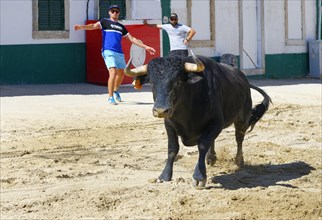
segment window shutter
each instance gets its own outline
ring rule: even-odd
[[[64,0],[50,0],[51,4],[50,13],[51,11],[51,24],[52,30],[64,30]]]
[[[50,24],[50,16],[49,5],[49,1],[47,0],[39,0],[38,3],[38,29],[41,30],[47,30],[49,28]]]
[[[65,21],[64,16],[64,0],[38,0],[38,16],[39,14],[38,21],[38,29],[41,30],[64,30],[64,25]]]
[[[120,7],[120,11],[119,20],[124,20],[126,17],[126,5],[125,0],[100,0],[99,3],[99,17],[100,19],[105,18],[109,18],[108,7],[109,9],[110,5],[118,5]]]

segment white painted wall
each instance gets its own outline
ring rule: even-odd
[[[215,7],[215,41],[216,39],[215,46],[215,56],[220,56],[223,54],[230,53],[235,55],[239,53],[239,34],[238,11],[238,1],[217,1]]]
[[[214,0],[192,0],[191,19],[191,27],[196,30],[196,34],[193,39],[196,40],[210,40],[210,15],[209,2]],[[187,0],[172,0],[170,5],[171,11],[177,13],[179,18],[179,23],[187,25],[188,16],[187,13]],[[215,49],[212,47],[193,47],[194,52],[197,54],[201,54],[205,56],[214,56]],[[220,1],[216,1],[216,3]]]
[[[264,1],[264,18],[265,26],[264,24],[265,30],[265,49],[266,53],[270,54],[275,53],[283,53],[285,46],[285,34],[284,27],[285,23],[284,14],[284,1],[280,1],[279,0],[275,1]]]
[[[302,39],[302,32],[301,28],[302,22],[302,17],[300,16],[296,16],[301,14],[301,1],[287,1],[288,9],[289,9],[287,23],[288,29],[288,38],[291,39]]]
[[[210,15],[209,4],[210,6],[209,0],[204,0],[202,1],[193,1],[192,3],[191,18],[191,26],[195,29],[198,34],[193,38],[196,40],[209,40],[211,39],[210,32],[210,25],[211,27],[210,19]]]
[[[82,30],[76,33],[73,29],[73,25],[77,23],[83,24],[86,19],[86,1],[72,0],[70,2],[70,32],[69,39],[32,39],[32,0],[0,0],[0,7],[1,11],[0,16],[0,20],[1,24],[0,29],[0,44],[3,45],[35,44],[68,43],[85,42],[85,34]]]
[[[179,23],[186,24],[187,24],[187,6],[186,8],[187,3],[186,0],[172,0],[171,3],[170,8],[171,6],[171,12],[173,12],[177,14],[179,18]],[[170,16],[169,14],[168,16]]]
[[[306,37],[308,41],[316,39],[315,33],[316,25],[316,1],[312,0],[308,0],[310,1],[305,1],[305,11],[306,19],[305,17],[306,23]]]
[[[264,1],[264,12],[265,44],[265,54],[271,54],[294,53],[302,53],[307,51],[307,45],[299,46],[286,46],[285,25],[284,0],[275,0],[273,1]],[[306,41],[310,40],[315,38],[316,12],[315,5],[315,0],[305,0],[305,7],[306,37]]]
[[[0,19],[1,23],[0,28],[0,44],[28,44],[31,40],[32,34],[31,29],[32,31],[32,4],[31,0],[14,0],[16,1],[8,0],[0,0],[0,10],[1,8]]]
[[[76,24],[83,24],[86,20],[86,0],[70,0],[70,31],[68,39],[32,39],[32,0],[0,0],[0,45],[31,44],[70,43],[85,42],[85,31],[79,31],[75,32],[72,27]],[[219,56],[225,53],[232,53],[238,56],[239,50],[239,32],[238,9],[238,0],[233,0],[226,1],[220,0],[215,0],[215,48],[211,47],[199,47],[193,49],[198,53],[207,56]],[[264,16],[265,54],[298,53],[302,53],[307,51],[307,45],[299,46],[286,46],[285,39],[285,29],[284,0],[264,1]],[[305,0],[306,40],[310,40],[315,39],[316,17],[315,0]],[[152,16],[148,13],[158,14],[161,16],[160,0],[153,0],[156,4],[151,4],[147,6],[142,5],[135,5],[141,9],[135,12],[135,19],[143,18]],[[187,24],[187,4],[186,0],[171,0],[171,11],[178,13],[180,23]],[[209,33],[208,29],[194,14],[192,27],[198,30],[195,39],[203,38],[207,38]],[[95,19],[94,1],[90,1],[89,8],[89,19]],[[192,11],[195,13],[201,12],[200,4],[196,4],[201,0],[193,0],[193,7]],[[136,21],[124,21],[124,24],[131,23],[142,23],[141,19]],[[160,21],[156,17],[156,21]],[[146,13],[147,9],[150,12]]]
[[[87,42],[86,41],[85,31],[74,31],[74,28],[73,28],[75,24],[85,24],[86,22],[86,2],[88,1],[82,0],[83,1],[77,0],[70,0],[70,39],[66,42],[71,43]],[[95,14],[94,9],[94,5],[93,1],[89,1],[88,18],[90,20],[96,19],[97,11]],[[60,41],[63,42],[65,41]]]
[[[161,4],[160,0],[150,0],[148,1],[132,1],[132,9],[131,7],[132,13],[132,18],[133,20],[140,19],[160,19],[162,14],[161,11]]]

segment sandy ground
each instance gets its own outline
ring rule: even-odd
[[[244,155],[246,166],[240,169],[235,166],[233,161],[236,151],[233,126],[224,130],[216,140],[217,164],[207,167],[208,178],[207,189],[199,190],[192,187],[191,178],[198,154],[196,147],[186,147],[182,146],[175,164],[172,182],[156,183],[152,180],[158,177],[164,167],[167,154],[167,139],[162,119],[157,119],[152,116],[152,96],[149,85],[139,92],[130,87],[121,87],[123,102],[116,106],[107,105],[106,87],[88,84],[1,86],[1,219],[322,219],[322,185],[321,80],[303,79],[300,80],[252,80],[252,83],[261,87],[270,95],[274,103],[262,120],[258,122],[254,130],[246,136],[244,143]],[[254,104],[262,98],[254,91]]]

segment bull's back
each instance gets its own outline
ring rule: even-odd
[[[226,64],[221,64],[211,59],[204,57],[199,58],[210,68],[205,68],[204,74],[205,74],[209,90],[208,93],[210,103],[209,104],[210,111],[212,112],[214,120],[218,121],[222,120],[223,126],[226,127],[230,125],[238,118],[243,117],[247,117],[249,113],[250,115],[252,103],[250,93],[250,89],[248,81],[245,75],[238,69],[233,67]]]
[[[174,125],[185,146],[190,146],[198,144],[199,139],[206,130],[214,125],[224,128],[233,123],[236,118],[244,113],[245,106],[250,112],[251,105],[249,85],[247,79],[239,70],[232,67],[222,65],[209,58],[203,57],[198,57],[204,64],[206,68],[201,74],[204,79],[195,84],[187,85],[180,100],[179,108],[176,109],[173,116],[169,121],[169,122]]]

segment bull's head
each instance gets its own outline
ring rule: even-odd
[[[147,75],[152,86],[153,97],[155,101],[153,109],[153,116],[161,118],[166,118],[171,117],[172,112],[177,100],[180,100],[182,84],[188,81],[188,73],[195,73],[202,72],[205,68],[203,63],[196,57],[192,51],[191,52],[194,63],[186,62],[184,58],[157,58],[152,60],[147,64],[130,70],[130,66],[132,59],[130,59],[124,70],[125,75],[132,77],[139,77]]]
[[[130,69],[130,66],[132,62],[132,57],[131,57],[124,70],[125,75],[132,77],[136,77],[146,75],[148,74],[147,68],[147,64],[144,65],[133,69]],[[184,65],[186,73],[187,72],[199,72],[203,71],[205,67],[204,66],[202,62],[198,59],[192,51],[193,50],[190,50],[193,59],[195,63],[190,63],[186,62]]]

